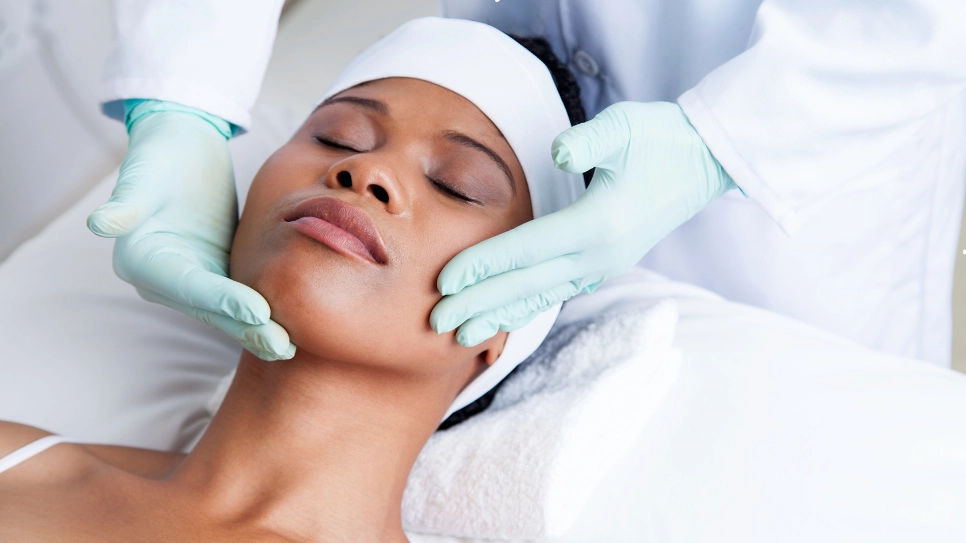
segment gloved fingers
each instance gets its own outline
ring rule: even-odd
[[[230,319],[251,325],[263,325],[270,322],[271,311],[268,303],[259,293],[247,286],[204,268],[179,253],[166,250],[162,252],[135,252],[151,265],[140,262],[124,262],[116,266],[122,279],[140,287],[157,293],[179,304],[224,316]],[[208,259],[210,255],[198,254],[201,259]]]
[[[430,315],[430,324],[437,333],[444,333],[456,328],[468,320],[506,305],[538,295],[555,287],[572,281],[578,291],[591,281],[580,278],[581,270],[576,261],[577,255],[566,255],[529,267],[510,271],[490,277],[455,294],[445,297],[437,303]]]
[[[140,169],[126,163],[122,166],[118,180],[108,201],[94,210],[87,218],[87,226],[95,234],[102,237],[117,237],[129,234],[140,226],[159,209],[161,202],[152,186],[140,178],[146,174]]]
[[[573,209],[565,209],[528,222],[481,242],[462,251],[450,260],[440,272],[437,282],[438,291],[445,296],[453,295],[488,278],[513,270],[529,267],[579,250],[578,244],[583,235],[571,233],[584,222],[574,216]]]
[[[580,291],[575,284],[568,282],[533,296],[512,303],[469,319],[460,326],[456,336],[458,342],[465,347],[473,347],[493,337],[499,330],[512,331],[523,327],[528,324],[542,312],[555,305],[570,298]]]
[[[240,322],[225,316],[191,306],[187,306],[164,296],[151,291],[138,288],[138,293],[145,300],[167,306],[173,309],[219,329],[239,342],[244,348],[263,360],[270,361],[291,359],[295,355],[296,346],[290,342],[287,332],[273,320],[261,325],[252,325]]]
[[[620,108],[614,108],[622,104],[616,104],[609,107],[590,120],[572,127],[564,131],[555,138],[551,147],[551,155],[556,167],[567,172],[578,174],[602,165],[606,160],[616,155],[626,152],[630,137],[630,128],[625,116]]]
[[[517,330],[527,325],[531,322],[541,313],[548,308],[541,309],[543,310],[536,311],[510,322],[501,325],[499,330],[510,332]]]

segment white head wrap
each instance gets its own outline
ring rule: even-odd
[[[556,211],[572,203],[582,194],[584,187],[582,176],[567,173],[553,167],[550,151],[552,141],[561,132],[570,127],[569,119],[549,71],[541,61],[507,35],[486,24],[464,20],[427,17],[407,22],[363,52],[345,69],[325,93],[321,101],[363,82],[392,77],[406,77],[428,81],[457,93],[475,104],[502,132],[523,167],[530,194],[534,219]],[[560,309],[559,304],[539,315],[527,325],[510,333],[501,356],[494,363],[462,390],[446,413],[446,417],[474,401],[487,392],[537,349],[550,330]]]

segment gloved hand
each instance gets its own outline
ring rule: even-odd
[[[286,331],[270,319],[270,308],[265,299],[253,289],[227,278],[229,252],[237,221],[237,198],[227,140],[232,135],[229,123],[198,110],[167,102],[149,100],[126,102],[129,147],[111,198],[88,217],[88,228],[99,236],[116,238],[113,260],[116,275],[135,286],[144,300],[163,304],[219,328],[237,340],[248,350],[264,360],[290,359],[295,351]]]
[[[677,104],[659,102],[645,103],[623,102],[612,105],[591,120],[564,131],[553,141],[552,156],[555,166],[567,172],[578,173],[597,167],[588,189],[572,206],[529,222],[462,251],[445,266],[438,277],[438,290],[445,296],[432,310],[430,322],[439,334],[460,327],[456,337],[463,346],[473,346],[493,336],[498,330],[511,331],[527,324],[540,312],[581,292],[591,292],[605,280],[628,270],[665,236],[735,184],[713,156]]]

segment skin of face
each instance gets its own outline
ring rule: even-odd
[[[314,354],[336,364],[348,364],[420,378],[447,373],[462,386],[498,357],[506,338],[506,332],[472,349],[459,346],[453,333],[437,335],[429,325],[429,314],[440,298],[435,281],[443,266],[461,250],[532,219],[532,212],[527,184],[519,161],[497,127],[474,105],[460,95],[429,82],[407,78],[388,78],[353,87],[329,99],[314,111],[295,135],[266,161],[253,181],[231,250],[230,277],[259,291],[270,304],[273,319],[286,329],[301,355]],[[297,230],[287,219],[300,204],[316,197],[333,197],[359,210],[369,218],[386,246],[384,264],[339,252]],[[503,167],[479,146],[487,148],[504,162]]]

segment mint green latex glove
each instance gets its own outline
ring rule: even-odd
[[[484,241],[459,253],[440,272],[437,286],[444,298],[435,306],[429,321],[438,334],[458,328],[457,339],[464,346],[478,345],[501,330],[511,331],[527,324],[540,312],[581,292],[590,292],[609,278],[627,271],[663,238],[735,184],[713,156],[677,104],[659,102],[645,103],[623,102],[612,105],[591,120],[564,131],[554,140],[551,153],[556,167],[575,174],[597,167],[587,191],[572,205]]]
[[[231,134],[231,124],[202,111],[169,102],[146,100],[126,102],[129,148],[111,197],[88,217],[88,228],[99,236],[116,238],[113,260],[116,275],[135,286],[144,300],[160,303],[221,329],[257,356],[266,360],[290,359],[295,351],[286,331],[270,319],[270,309],[266,300],[254,290],[227,278],[229,252],[238,218],[236,189],[227,141]]]

